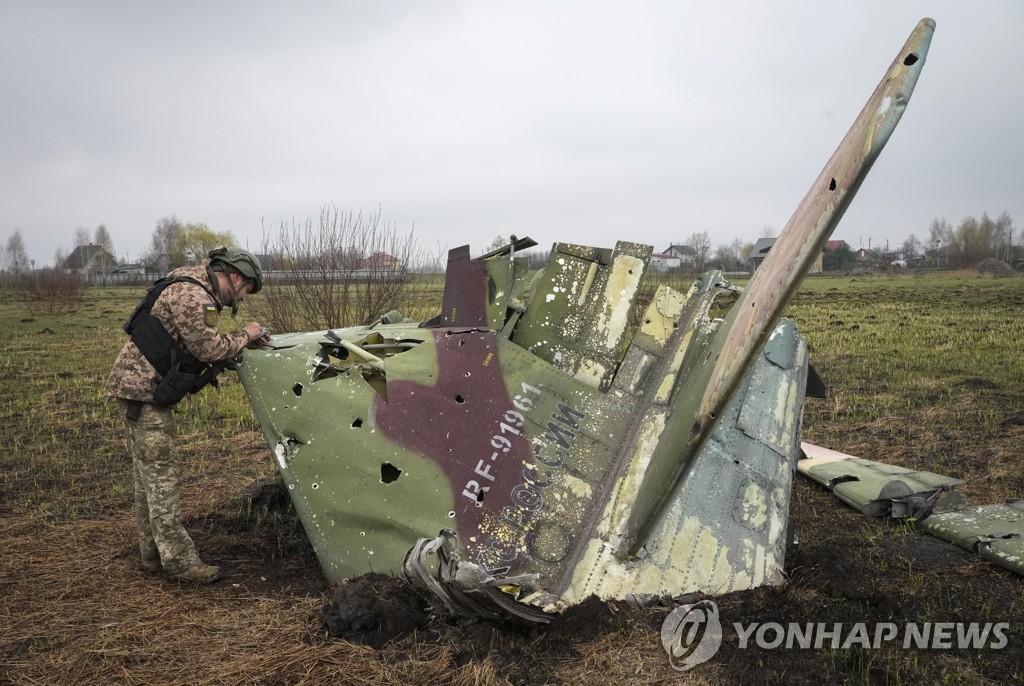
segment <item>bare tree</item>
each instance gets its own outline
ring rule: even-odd
[[[952,227],[945,218],[934,218],[929,227],[929,239],[932,244],[943,244],[947,243],[951,240],[953,231]]]
[[[179,233],[183,228],[184,224],[174,215],[160,219],[157,223],[152,234],[150,245],[140,258],[145,265],[156,267],[158,271],[167,272],[174,266],[182,265],[171,265],[171,256]]]
[[[29,261],[20,229],[19,229],[9,236],[4,253],[4,267],[17,277],[17,276],[28,270],[30,262]]]
[[[1014,230],[1012,217],[1004,210],[995,221],[995,231],[997,235],[997,240],[1000,246],[1000,253],[998,257],[1006,262],[1010,262],[1014,257],[1013,238]]]
[[[542,250],[540,251],[528,251],[524,254],[529,260],[529,265],[531,270],[538,270],[544,268],[549,260],[550,254],[550,250]]]
[[[735,270],[735,253],[729,245],[723,244],[716,247],[711,260],[714,267],[724,271]]]
[[[902,246],[902,249],[905,259],[915,258],[920,254],[921,242],[917,239],[916,235],[912,233],[904,242]]]
[[[736,263],[742,267],[746,264],[746,260],[751,248],[747,248],[748,243],[739,238],[735,238],[730,244],[729,247]]]
[[[495,236],[493,240],[484,248],[481,254],[486,254],[503,247],[509,243],[509,237],[500,235]]]
[[[934,218],[929,227],[929,245],[926,254],[937,266],[943,266],[947,263],[948,255],[948,248],[952,242],[953,238],[953,230],[951,226],[945,218]]]
[[[711,249],[711,242],[710,237],[707,231],[693,233],[687,240],[686,244],[694,250],[695,256],[696,267],[698,271],[704,271]]]
[[[418,287],[430,281],[414,274],[414,270],[428,260],[424,251],[419,248],[411,228],[407,233],[382,220],[380,209],[369,215],[341,212],[332,205],[321,209],[319,223],[315,225],[311,219],[302,224],[284,222],[273,232],[264,231],[263,247],[265,270],[266,289],[249,303],[255,317],[277,331],[299,331],[367,324],[392,310],[403,308],[406,314],[421,315],[424,307],[431,307],[422,299],[428,289]]]
[[[104,224],[100,224],[96,229],[94,234],[93,243],[101,247],[105,250],[112,256],[116,256],[112,239],[107,228]]]
[[[79,227],[74,230],[73,241],[73,247],[78,247],[88,245],[91,243],[91,236],[89,230],[83,227]]]

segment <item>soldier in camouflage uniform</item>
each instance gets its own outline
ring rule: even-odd
[[[208,583],[220,577],[220,568],[203,563],[181,521],[180,501],[182,463],[173,450],[175,427],[171,404],[157,404],[154,395],[162,378],[139,346],[134,334],[120,352],[107,382],[107,395],[117,399],[124,414],[133,462],[135,509],[141,556],[140,569],[151,572],[162,571],[173,578]],[[221,248],[210,253],[210,259],[200,265],[173,270],[167,277],[187,277],[200,283],[179,280],[165,287],[151,304],[149,314],[160,323],[174,344],[166,346],[189,352],[196,362],[214,366],[235,357],[246,347],[257,347],[269,341],[267,330],[254,320],[231,334],[218,332],[219,313],[225,305],[235,310],[245,295],[259,291],[262,286],[262,270],[258,259],[247,251],[236,248]],[[213,366],[213,375],[220,369]]]

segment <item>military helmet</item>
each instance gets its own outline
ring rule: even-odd
[[[251,280],[254,284],[251,293],[256,293],[262,289],[263,285],[262,267],[258,258],[247,250],[233,246],[229,247],[222,246],[208,252],[210,264],[215,270],[219,261],[230,271],[234,271]]]

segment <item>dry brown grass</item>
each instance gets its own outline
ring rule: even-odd
[[[318,680],[345,676],[354,664],[373,659],[373,651],[357,645],[313,639],[320,635],[314,617],[323,600],[315,596],[253,593],[245,588],[244,579],[204,589],[160,581],[140,573],[135,567],[134,532],[126,517],[67,522],[55,527],[31,515],[4,517],[2,539],[8,543],[0,563],[0,579],[4,592],[0,605],[6,620],[0,638],[6,676],[14,683],[140,683],[242,684],[255,682],[272,673],[296,684],[315,671]]]

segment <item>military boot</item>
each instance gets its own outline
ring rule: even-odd
[[[142,556],[138,564],[138,569],[147,573],[158,573],[163,570],[159,555],[153,556],[147,556]]]
[[[170,578],[177,580],[199,583],[210,583],[215,581],[221,577],[221,570],[219,566],[208,565],[201,562],[179,573],[171,575]]]

